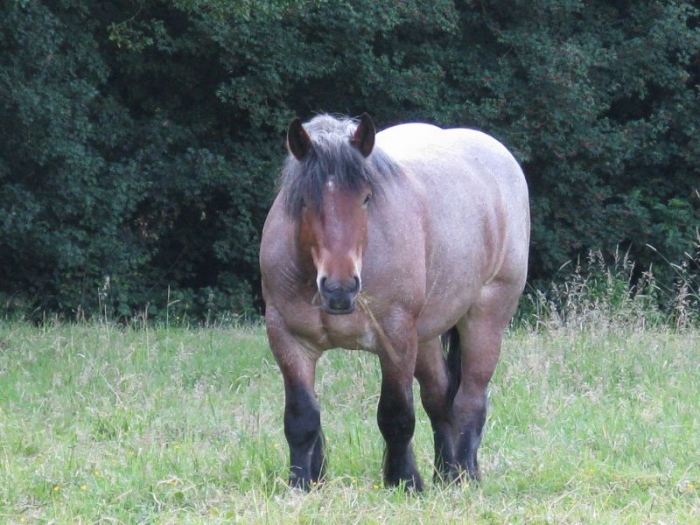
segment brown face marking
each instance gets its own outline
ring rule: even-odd
[[[316,281],[324,309],[332,313],[350,313],[354,308],[354,303],[361,284],[360,277],[363,252],[367,242],[368,220],[368,206],[372,191],[366,186],[360,192],[341,190],[330,176],[323,189],[323,196],[320,209],[307,206],[302,211],[299,232],[299,241],[304,250],[308,253],[317,275]]]

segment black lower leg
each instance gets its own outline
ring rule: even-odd
[[[470,479],[480,481],[480,474],[477,457],[477,452],[480,445],[485,423],[487,410],[486,401],[484,397],[484,402],[478,408],[474,409],[467,419],[462,433],[460,437],[459,448],[459,461],[460,465],[467,473]]]
[[[448,483],[454,480],[458,475],[459,469],[454,452],[454,441],[447,423],[432,423],[433,431],[435,458],[434,463],[435,470],[434,482]]]
[[[325,439],[322,431],[319,431],[319,436],[312,450],[311,463],[311,478],[312,482],[320,483],[324,480],[326,468],[325,447]]]
[[[318,482],[322,473],[324,461],[323,452],[323,437],[321,432],[320,413],[314,394],[305,388],[288,389],[286,396],[286,401],[284,423],[285,434],[290,450],[290,485],[308,490],[314,482]]]
[[[460,337],[455,327],[441,336],[442,346],[437,339],[421,347],[416,372],[416,377],[420,383],[422,403],[430,419],[433,432],[435,457],[434,464],[434,482],[449,483],[459,476],[460,470],[456,455],[456,438],[452,418],[454,400],[461,382],[461,356]]]
[[[411,447],[411,441],[415,426],[415,418],[412,399],[412,394],[410,390],[398,392],[392,391],[383,386],[378,409],[378,425],[386,443],[383,471],[384,475],[384,481],[387,486],[397,486],[404,482],[406,489],[420,491],[423,487],[421,478],[416,468]]]

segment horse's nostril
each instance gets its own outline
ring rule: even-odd
[[[326,290],[326,285],[327,279],[326,277],[322,277],[319,284],[319,289],[322,291]]]
[[[355,293],[356,293],[359,291],[360,287],[360,280],[358,276],[354,276],[354,287],[351,291]]]

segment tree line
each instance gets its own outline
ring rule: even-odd
[[[636,261],[638,274],[651,268],[671,287],[678,264],[696,263],[700,222],[700,7],[696,1],[654,0],[533,0],[437,0],[433,2],[355,0],[8,0],[0,4],[0,299],[4,315],[130,318],[139,315],[186,320],[253,313],[261,309],[257,257],[259,236],[283,158],[285,129],[295,115],[307,119],[319,112],[372,115],[379,128],[410,121],[479,128],[501,139],[515,154],[527,175],[532,201],[531,289],[545,289],[566,262],[598,250],[606,257],[622,249]]]

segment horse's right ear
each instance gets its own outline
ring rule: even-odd
[[[299,118],[295,118],[291,123],[288,129],[287,136],[287,143],[289,151],[300,161],[304,159],[308,153],[311,146],[311,141]]]
[[[363,113],[355,132],[350,142],[355,148],[359,150],[364,157],[368,157],[372,151],[375,141],[375,133],[376,133],[374,124],[368,113]]]

